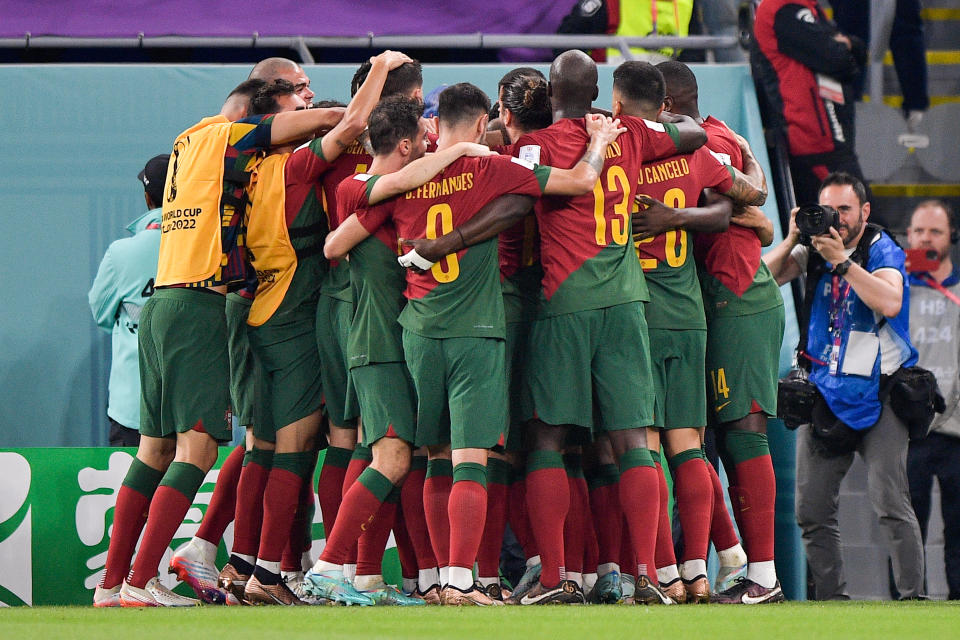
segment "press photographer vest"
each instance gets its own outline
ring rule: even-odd
[[[284,299],[297,268],[297,256],[291,241],[285,217],[285,166],[290,153],[267,156],[259,166],[257,183],[253,191],[252,207],[247,229],[246,244],[249,255],[257,275],[258,285],[247,323],[252,326],[260,326],[271,318]]]
[[[234,214],[246,215],[246,198],[239,199],[224,193],[224,182],[249,183],[250,173],[225,171],[225,155],[230,138],[232,124],[223,115],[205,118],[176,137],[169,163],[162,206],[160,254],[155,286],[186,284],[209,286],[227,284],[220,275],[230,259],[222,243],[222,228],[231,225]]]

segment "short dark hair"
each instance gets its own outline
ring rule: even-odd
[[[656,69],[660,71],[664,79],[666,86],[674,92],[684,91],[691,92],[695,95],[699,92],[696,77],[690,67],[682,62],[674,60],[669,60],[655,65]]]
[[[348,105],[341,101],[330,99],[326,99],[313,102],[311,108],[326,108],[341,107],[345,107]]]
[[[861,206],[867,202],[867,192],[864,183],[857,177],[847,172],[839,171],[829,174],[822,182],[818,190],[818,196],[827,186],[841,186],[846,185],[851,187],[855,193]]]
[[[647,108],[658,108],[662,105],[665,95],[665,83],[662,73],[650,63],[641,61],[626,61],[616,68],[613,75],[613,86],[627,99]]]
[[[233,89],[227,96],[227,100],[235,96],[241,97],[245,99],[247,103],[247,111],[249,112],[252,107],[251,103],[252,99],[258,91],[267,85],[267,82],[261,79],[249,79],[242,82]]]
[[[371,112],[368,118],[368,135],[375,155],[385,155],[391,153],[403,138],[414,140],[418,132],[419,123],[423,110],[423,103],[416,99],[410,99],[400,94],[381,99]]]
[[[499,86],[501,100],[503,107],[509,110],[521,128],[528,130],[544,129],[552,123],[552,111],[547,82],[543,75],[534,69],[530,69],[531,73],[522,72],[516,73],[519,69],[508,73],[501,82]]]
[[[412,60],[388,72],[381,94],[381,98],[401,94],[406,95],[415,89],[422,86],[422,67],[418,61]],[[363,62],[355,73],[351,82],[351,96],[355,95],[366,79],[372,66],[369,60]]]
[[[490,111],[490,100],[482,90],[470,83],[458,83],[445,89],[440,93],[438,101],[438,114],[440,121],[447,125],[455,125],[465,120],[476,118]]]
[[[276,113],[281,109],[277,99],[283,96],[292,95],[296,92],[294,84],[286,80],[278,79],[266,84],[258,90],[251,100],[250,105],[250,115],[260,115]]]
[[[942,208],[947,215],[949,227],[951,233],[960,233],[960,222],[956,213],[947,201],[937,198],[929,198],[918,203],[914,208],[913,213],[922,208],[935,207]]]

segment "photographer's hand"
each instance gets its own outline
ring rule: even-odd
[[[791,257],[791,253],[794,248],[799,243],[800,233],[796,225],[795,218],[798,208],[795,207],[791,212],[788,232],[784,240],[771,250],[761,257],[779,285],[786,283],[801,275],[800,265]]]
[[[828,234],[811,237],[811,245],[825,260],[833,265],[836,265],[848,259],[844,252],[845,247],[839,233],[835,228],[831,227]]]

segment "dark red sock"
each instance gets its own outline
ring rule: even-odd
[[[345,474],[343,488],[342,488],[344,497],[348,491],[360,476],[365,469],[369,466],[371,461],[366,458],[359,458],[355,455],[351,459]],[[349,552],[345,564],[356,564],[358,560],[358,547],[355,545]]]
[[[450,493],[448,506],[450,539],[449,546],[449,566],[453,566],[472,569],[477,558],[477,554],[483,532],[487,506],[487,492],[482,484],[468,480],[460,480],[453,483]]]
[[[636,571],[656,582],[655,555],[657,524],[659,517],[659,492],[657,471],[651,460],[649,466],[643,465],[624,468],[624,457],[636,450],[630,450],[621,457],[621,472],[619,486],[619,495],[621,507],[627,522],[627,529],[637,562]]]
[[[302,482],[296,511],[291,525],[287,543],[285,546],[281,560],[281,571],[294,572],[302,570],[302,557],[304,552],[310,549],[312,545],[312,522],[315,511],[315,500],[313,490],[312,479]]]
[[[771,457],[765,454],[736,464],[737,477],[740,484],[735,487],[730,487],[731,497],[743,535],[745,548],[749,562],[760,562],[774,560],[774,538],[776,483]]]
[[[396,520],[397,508],[397,503],[389,500],[382,504],[374,519],[359,538],[358,543],[357,575],[378,575],[382,573],[382,564],[385,547]]]
[[[567,482],[570,499],[570,507],[565,517],[563,537],[564,553],[564,570],[581,574],[583,570],[584,544],[584,521],[588,512],[587,507],[585,491],[581,495],[581,488],[576,478],[568,476]]]
[[[662,465],[658,462],[656,466],[658,477],[659,512],[655,553],[655,565],[657,569],[677,564],[672,535],[672,527],[669,509],[669,493]]]
[[[698,559],[706,560],[708,551],[710,527],[712,512],[713,491],[706,461],[701,457],[697,456],[683,462],[673,468],[677,503],[681,527],[684,535],[683,561]]]
[[[583,484],[581,491],[583,495],[583,500],[581,504],[581,508],[584,515],[582,519],[584,535],[584,544],[583,573],[597,573],[599,558],[599,549],[595,527],[589,503],[589,492],[584,478],[578,478]]]
[[[398,557],[401,567],[401,574],[404,579],[416,579],[418,576],[418,563],[414,547],[405,524],[402,508],[397,508],[393,531],[398,553]]]
[[[508,517],[511,529],[522,548],[527,559],[537,555],[536,547],[530,524],[526,503],[526,488],[525,477],[519,476],[511,485],[509,491],[509,498]]]
[[[128,581],[131,586],[143,588],[150,579],[157,576],[159,563],[169,544],[191,505],[193,496],[188,496],[173,487],[161,485],[156,491],[151,503],[143,538]]]
[[[120,584],[128,575],[135,547],[146,522],[151,502],[151,498],[123,484],[118,492],[114,515],[113,531],[110,539],[103,584],[107,588],[112,588]]]
[[[274,467],[270,472],[263,496],[263,522],[257,559],[272,562],[280,562],[284,548],[289,540],[290,528],[298,505],[303,478],[287,469]]]
[[[570,507],[570,493],[561,453],[549,451],[534,451],[528,455],[528,470],[526,480],[526,498],[531,527],[541,560],[541,584],[549,589],[558,585],[565,575],[564,562],[564,526]]]
[[[428,464],[428,472],[424,483],[423,500],[425,518],[433,551],[438,567],[444,567],[449,566],[449,558],[450,524],[448,514],[448,507],[452,484],[452,465],[449,460],[431,460]],[[441,470],[437,464],[441,462],[446,463]]]
[[[508,489],[507,485],[490,480],[487,486],[487,502],[485,522],[477,558],[478,568],[478,576],[487,578],[499,576],[500,557],[507,515],[507,499]]]
[[[716,550],[725,550],[737,545],[739,541],[731,519],[726,507],[722,485],[716,470],[711,463],[706,464],[711,479],[713,499],[710,532],[710,537]]]
[[[245,452],[245,446],[241,445],[235,448],[226,459],[220,469],[214,491],[199,528],[196,536],[213,544],[218,545],[226,528],[234,519],[238,484]]]
[[[401,490],[401,506],[403,514],[403,523],[416,555],[416,564],[418,569],[426,569],[438,566],[431,543],[424,508],[424,486],[426,470],[422,469],[412,469],[405,480]]]
[[[620,509],[617,482],[594,487],[589,496],[592,518],[595,528],[598,547],[598,563],[619,563],[623,529],[622,525],[623,517]]]
[[[326,536],[333,529],[343,494],[344,481],[352,450],[331,446],[325,450],[323,463],[317,485],[317,496],[320,507],[323,524]]]
[[[353,483],[341,502],[336,524],[328,536],[326,545],[320,557],[321,560],[341,565],[349,562],[351,556],[356,553],[357,543],[363,532],[371,527],[381,509],[383,502],[393,489],[388,479],[373,468],[367,468],[358,481]]]
[[[621,536],[621,547],[619,551],[618,560],[622,573],[636,577],[637,569],[637,557],[632,544],[628,529],[628,523],[625,516],[623,516],[620,525],[621,530],[627,533]]]
[[[258,550],[263,518],[263,497],[269,473],[269,468],[251,460],[242,469],[237,489],[236,514],[234,525],[233,553],[251,556],[256,556]]]

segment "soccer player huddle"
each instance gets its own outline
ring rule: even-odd
[[[598,69],[585,53],[570,50],[555,58],[548,79],[532,68],[517,68],[502,77],[495,103],[472,83],[453,84],[439,94],[437,119],[425,119],[420,64],[389,50],[364,63],[353,78],[350,104],[316,103],[303,69],[288,60],[266,59],[230,94],[219,115],[202,120],[176,138],[166,177],[156,289],[140,318],[141,443],[117,499],[106,567],[93,606],[191,606],[196,604],[521,605],[556,603],[759,603],[783,601],[773,562],[775,480],[766,437],[766,418],[775,413],[777,365],[785,314],[778,289],[760,258],[761,245],[772,241],[772,225],[757,207],[766,197],[766,180],[746,141],[713,117],[700,117],[694,73],[682,63],[625,62],[614,70],[611,113],[596,109]],[[172,593],[157,579],[158,565],[231,430],[231,410],[247,430],[246,442],[228,455],[197,535],[174,553],[168,570],[193,588],[199,600]],[[511,590],[500,579],[500,554],[507,522],[526,555],[526,573]],[[719,478],[702,449],[707,422],[715,432],[742,544],[727,511]],[[325,448],[316,492],[327,540],[318,560],[310,556],[315,466]],[[400,589],[383,582],[381,564],[392,531],[404,576]],[[664,464],[669,464],[683,542],[678,555],[672,536]],[[230,559],[219,571],[213,561],[228,523],[235,523]],[[711,540],[721,561],[714,590],[706,575]]]

